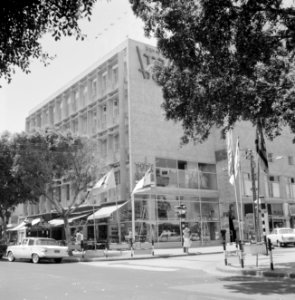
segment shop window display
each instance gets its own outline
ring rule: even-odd
[[[161,242],[180,242],[181,240],[180,230],[180,226],[179,222],[174,223],[170,222],[172,223],[167,222],[167,223],[158,224],[158,241]]]
[[[191,220],[197,221],[195,220],[201,221],[201,205],[200,201],[195,201],[197,202],[184,202],[187,204],[185,204],[187,208],[186,219],[190,221]]]
[[[218,203],[210,203],[202,202],[201,205],[201,210],[202,220],[205,221],[217,221],[219,218],[219,214]]]
[[[145,220],[149,219],[149,215],[147,200],[139,200],[135,201],[135,218],[138,219]]]
[[[219,235],[220,229],[219,223],[215,222],[202,222],[202,240],[205,241],[213,241],[219,239]]]

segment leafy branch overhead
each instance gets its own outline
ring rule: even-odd
[[[181,122],[184,130],[183,143],[191,139],[201,141],[205,140],[214,126],[227,128],[242,120],[250,121],[255,125],[258,119],[262,120],[264,127],[269,138],[273,138],[280,134],[283,126],[289,126],[295,133],[295,89],[294,56],[295,34],[295,9],[293,5],[287,7],[282,0],[221,0],[217,1],[203,0],[164,0],[160,1],[144,0],[130,0],[133,10],[137,16],[141,17],[145,24],[145,32],[148,36],[153,35],[157,38],[159,50],[167,60],[167,64],[154,66],[155,79],[163,89],[164,101],[163,106],[167,118],[176,121]]]
[[[7,1],[2,1],[0,12],[0,78],[6,78],[9,82],[16,66],[28,73],[31,58],[39,58],[46,64],[50,58],[49,55],[43,51],[39,39],[46,33],[51,34],[55,40],[59,40],[63,36],[68,36],[75,35],[77,39],[83,39],[83,35],[79,27],[78,21],[83,18],[88,18],[90,21],[91,11],[96,0],[21,0],[11,0]]]

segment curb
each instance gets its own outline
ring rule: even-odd
[[[62,260],[65,262],[97,262],[102,261],[100,262],[113,261],[117,261],[138,260],[142,260],[166,258],[177,257],[183,257],[201,255],[219,254],[223,252],[217,251],[219,252],[201,253],[203,252],[184,254],[159,254],[152,256],[136,256],[130,257],[132,256],[126,257],[108,257],[110,258],[104,257],[83,257],[85,258],[79,257],[69,257]]]

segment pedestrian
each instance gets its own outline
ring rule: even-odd
[[[190,229],[188,227],[185,227],[184,231],[183,229],[183,249],[184,253],[189,253],[189,249],[191,245],[191,238]]]
[[[76,234],[76,244],[80,249],[80,251],[83,251],[84,249],[84,237],[80,229],[79,229]]]

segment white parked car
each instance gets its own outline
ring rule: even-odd
[[[294,229],[290,228],[275,228],[272,233],[267,236],[271,241],[273,245],[275,245],[279,247],[284,246],[288,244],[292,244],[295,245],[295,233]]]
[[[6,252],[7,257],[10,262],[14,261],[16,259],[29,259],[34,263],[38,263],[42,259],[53,259],[56,263],[60,263],[64,257],[69,257],[68,251],[68,247],[58,245],[58,243],[56,240],[49,238],[40,238],[31,237],[23,239],[22,244],[8,246]]]

